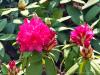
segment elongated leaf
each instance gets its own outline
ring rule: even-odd
[[[18,8],[12,8],[7,10],[2,12],[1,16],[6,15],[14,11],[18,11]]]
[[[8,70],[5,64],[3,64],[1,70],[3,74],[3,75],[7,75],[8,71]]]
[[[70,0],[61,0],[60,3],[61,4],[67,3],[72,1]]]
[[[95,64],[92,60],[91,65],[96,72],[97,75],[100,75],[100,69],[97,67],[100,67],[100,65]]]
[[[71,6],[67,6],[67,11],[69,15],[70,16],[71,16],[72,21],[77,24],[81,24],[81,20],[83,20],[79,18],[82,16],[81,12],[77,9]]]
[[[37,2],[36,2],[29,4],[26,8],[28,9],[40,7],[41,6],[37,5]]]
[[[74,44],[68,44],[64,45],[64,47],[62,49],[62,50],[68,48],[72,46],[74,46]]]
[[[31,63],[29,67],[28,67],[26,71],[26,75],[41,75],[42,73],[42,62],[40,60],[39,62]],[[37,57],[37,59],[38,59],[38,58]],[[33,58],[33,60],[34,60],[34,59]]]
[[[34,52],[30,60],[30,65],[26,70],[26,75],[41,75],[42,73],[42,57],[40,53]]]
[[[71,1],[75,1],[75,2],[84,4],[86,3],[82,0],[73,0]]]
[[[65,16],[67,17],[63,17],[59,19],[57,19],[57,21],[62,22],[71,18],[71,16]]]
[[[64,58],[67,58],[71,49],[72,48],[66,48],[68,49],[64,49]]]
[[[0,40],[4,41],[9,40],[15,40],[16,36],[15,34],[5,34],[1,36],[0,35]]]
[[[67,75],[72,75],[74,72],[75,74],[75,72],[79,67],[78,63],[76,63],[64,74]]]
[[[81,8],[84,9],[85,9],[97,3],[98,2],[100,1],[98,0],[88,0],[88,2]]]
[[[49,53],[54,60],[55,61],[57,62],[59,58],[60,53],[58,49],[54,50],[53,50]]]
[[[6,19],[2,19],[1,21],[0,19],[0,32],[4,29],[7,23],[7,20]]]
[[[0,43],[0,54],[3,58],[4,57],[5,51],[3,46],[1,42]]]
[[[100,7],[96,5],[94,6],[89,10],[85,16],[86,21],[89,21],[95,18],[98,13],[99,15],[100,11]]]
[[[46,72],[47,75],[57,75],[57,73],[53,60],[48,58],[45,58],[45,60]]]
[[[85,66],[84,70],[85,68],[84,74],[87,75],[94,75],[92,71],[91,70],[91,65],[89,60],[84,66]]]

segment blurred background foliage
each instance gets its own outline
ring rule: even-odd
[[[11,59],[18,60],[19,58],[20,53],[19,55],[18,49],[19,49],[15,42],[16,40],[16,36],[19,29],[18,28],[20,24],[22,24],[24,18],[32,18],[33,15],[36,14],[43,19],[45,23],[49,26],[54,28],[56,30],[57,34],[58,46],[49,54],[53,57],[58,68],[58,69],[63,70],[64,74],[67,70],[67,75],[69,74],[70,75],[76,72],[76,74],[78,70],[75,69],[77,69],[77,65],[76,64],[79,59],[80,55],[79,52],[79,48],[74,45],[74,46],[71,44],[69,40],[70,32],[75,27],[86,22],[93,28],[93,31],[95,35],[93,40],[91,42],[93,49],[94,47],[96,58],[100,58],[100,4],[100,0],[0,0],[0,61],[2,61],[2,63],[6,63]],[[94,73],[93,71],[93,75],[100,75],[100,72]],[[100,65],[100,59],[99,59],[97,63]],[[99,72],[100,70],[100,66],[99,67]],[[90,74],[86,74],[84,75],[88,75]],[[89,69],[88,70],[89,72]]]

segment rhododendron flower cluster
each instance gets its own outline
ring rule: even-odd
[[[70,40],[78,45],[83,46],[87,48],[89,47],[90,43],[90,42],[93,38],[93,34],[94,36],[92,29],[88,26],[89,25],[85,23],[84,25],[80,25],[75,28],[71,33],[70,38]]]
[[[45,50],[46,49],[47,50],[51,49],[51,46],[53,48],[56,44],[56,38],[55,40],[56,32],[48,27],[42,20],[42,19],[37,16],[35,16],[30,20],[29,21],[26,17],[24,20],[24,22],[21,26],[20,24],[19,31],[17,36],[17,40],[16,38],[18,44],[20,45],[20,50],[21,52],[30,51],[28,52],[36,51],[40,52],[44,49]]]
[[[91,58],[92,57],[93,49],[94,48],[92,48],[90,43],[93,38],[94,35],[92,30],[89,26],[89,25],[85,23],[84,25],[80,25],[77,27],[71,32],[70,39],[72,42],[80,46],[80,54],[85,58]]]

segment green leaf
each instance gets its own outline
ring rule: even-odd
[[[64,74],[67,75],[72,75],[74,72],[75,74],[75,72],[79,67],[78,63],[76,63]]]
[[[42,57],[41,53],[35,52],[34,52],[30,60],[28,61],[30,61],[30,65],[29,66],[26,70],[26,75],[41,75],[42,73]]]
[[[24,58],[21,60],[22,66],[22,70],[23,70],[28,67],[28,58]]]
[[[41,75],[42,73],[42,62],[38,61],[40,62],[32,63],[30,65],[26,70],[26,75]],[[33,60],[34,60],[34,59],[33,58]]]
[[[55,65],[52,59],[46,58],[45,59],[45,63],[46,71],[46,75],[57,75],[57,71],[56,70]]]
[[[60,0],[54,0],[50,2],[50,3],[48,8],[51,12],[54,8],[55,7],[59,4]]]
[[[62,49],[62,50],[70,47],[76,45],[74,44],[65,44],[63,48]]]
[[[5,64],[3,64],[1,68],[1,70],[3,74],[3,75],[7,75],[8,71],[8,70]]]
[[[68,49],[64,49],[64,58],[67,58],[71,49],[72,48],[66,48]]]
[[[85,73],[83,74],[88,75],[94,75],[91,69],[91,65],[90,62],[92,61],[88,61],[85,65]]]
[[[0,32],[4,29],[7,23],[7,20],[6,19],[2,19],[1,21],[0,19]]]
[[[60,3],[61,4],[67,3],[72,1],[70,0],[61,0]]]
[[[1,16],[6,15],[14,11],[18,11],[18,8],[11,8],[7,10],[2,12]]]
[[[11,34],[13,33],[15,28],[15,24],[11,23],[7,23],[7,24],[4,29],[4,33]]]
[[[16,36],[15,34],[5,34],[1,36],[0,35],[0,40],[4,41],[9,40],[15,40]]]
[[[99,15],[100,11],[100,7],[96,5],[94,6],[89,10],[85,16],[86,21],[89,21],[95,18],[98,13]]]
[[[58,49],[55,49],[53,50],[49,53],[53,59],[57,62],[59,58],[60,53]]]
[[[46,0],[40,0],[39,3],[41,4],[46,2]]]
[[[59,19],[57,19],[57,21],[62,22],[71,18],[71,16],[65,16],[67,17],[62,17]]]
[[[54,10],[53,8],[53,13],[51,17],[57,19],[61,18],[63,15],[63,10],[61,9],[55,8]],[[69,18],[69,17],[68,16],[68,18]]]
[[[3,58],[1,55],[0,58],[2,61],[3,62],[9,62],[10,58],[10,56],[9,55],[5,53]]]
[[[65,69],[66,71],[70,69],[77,61],[80,55],[79,52],[79,48],[75,46],[73,46],[66,49],[67,51],[67,49],[70,50],[66,52],[64,56],[65,58],[65,64],[64,62],[65,66]],[[67,52],[68,52],[68,53],[67,54]]]
[[[98,19],[92,23],[91,28],[94,28],[100,21],[100,19]]]
[[[37,2],[36,2],[29,4],[26,8],[28,9],[40,7],[41,6],[37,5]]]
[[[71,16],[72,21],[77,24],[81,24],[81,19],[80,19],[82,15],[80,11],[80,10],[77,9],[71,6],[67,6],[67,12],[69,16]]]
[[[71,0],[78,3],[84,4],[86,3],[82,0]]]
[[[98,0],[88,0],[88,2],[81,8],[84,9],[85,9],[97,3],[98,2],[100,1]]]
[[[27,57],[31,56],[32,53],[30,52],[24,52],[23,54],[23,58],[27,58]]]
[[[0,41],[0,54],[3,58],[4,57],[5,51],[2,43]]]
[[[20,15],[27,16],[29,15],[29,11],[27,10],[24,10],[19,12],[22,14]]]
[[[69,32],[65,31],[67,32],[62,31],[58,33],[58,39],[60,43],[64,43],[64,41],[69,41]]]
[[[92,61],[91,64],[91,65],[96,72],[97,75],[100,75],[100,65]]]
[[[30,58],[30,62],[33,63],[37,62],[42,60],[42,54],[37,52],[33,52],[32,56]],[[33,59],[34,59],[34,60],[33,61]]]
[[[14,19],[13,22],[15,24],[22,24],[23,23],[21,19]]]
[[[100,40],[98,39],[93,39],[91,42],[92,46],[96,51],[100,52]]]

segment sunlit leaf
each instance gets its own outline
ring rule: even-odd
[[[25,8],[29,9],[39,7],[39,5],[37,5],[37,2],[35,2],[30,4]]]
[[[19,12],[24,16],[28,16],[29,15],[29,11],[28,10],[24,10]]]
[[[75,72],[79,67],[78,63],[76,63],[64,74],[67,75],[72,75],[74,72],[75,74]]]
[[[71,18],[71,16],[66,16],[68,17],[63,17],[59,19],[57,19],[57,21],[62,22]]]
[[[85,9],[97,3],[98,2],[100,1],[98,0],[88,0],[88,2],[81,8],[84,9]]]
[[[79,3],[85,4],[86,3],[82,0],[71,0]]]
[[[41,4],[47,1],[48,0],[40,0],[39,3]]]
[[[19,19],[15,19],[14,18],[13,23],[17,24],[21,24],[23,22]]]
[[[5,34],[1,36],[0,35],[0,40],[4,41],[11,40],[15,40],[16,36],[15,34]]]
[[[97,75],[100,75],[100,65],[99,65],[92,61],[91,64],[91,65],[96,72]]]
[[[4,57],[5,52],[3,44],[0,42],[0,56]]]
[[[3,12],[2,12],[1,16],[6,15],[14,11],[18,11],[18,8],[11,8],[7,10]]]
[[[72,1],[70,0],[61,0],[60,3],[61,4],[67,3]]]

